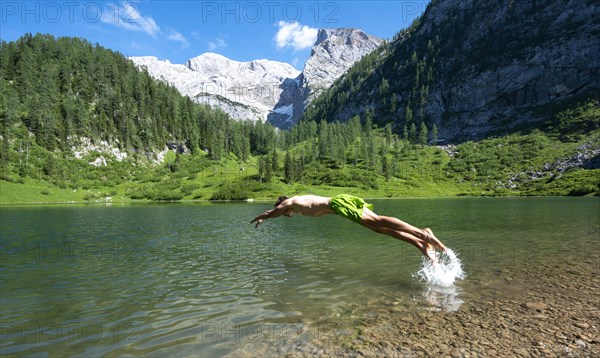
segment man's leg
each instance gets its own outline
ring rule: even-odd
[[[431,243],[439,249],[443,251],[447,250],[446,249],[445,245],[435,236],[430,228],[423,228],[424,232],[428,235],[428,239],[427,241]]]
[[[443,251],[447,248],[436,238],[430,228],[421,229],[393,217],[378,215],[369,209],[365,207],[363,209],[363,220],[368,222],[375,227],[382,227],[394,231],[402,233],[406,233],[427,243]]]
[[[436,261],[435,252],[432,245],[425,241],[417,238],[414,236],[405,232],[398,231],[375,225],[368,223],[363,222],[362,225],[378,233],[387,235],[395,238],[409,243],[413,245],[419,249],[422,253],[424,255],[434,262]]]

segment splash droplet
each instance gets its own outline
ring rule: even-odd
[[[462,267],[462,263],[456,254],[448,247],[443,253],[436,253],[437,263],[433,264],[429,259],[424,258],[420,269],[412,276],[434,286],[449,287],[454,285],[455,281],[464,278],[464,273]]]

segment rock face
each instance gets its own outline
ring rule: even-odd
[[[203,103],[220,108],[234,118],[266,121],[267,115],[279,100],[283,90],[282,85],[287,79],[296,77],[300,72],[290,65],[285,63],[265,60],[256,60],[248,62],[237,62],[220,55],[212,53],[206,53],[188,61],[185,65],[179,64],[172,64],[167,60],[159,60],[155,57],[129,57],[139,67],[146,68],[150,75],[173,85],[183,94],[188,96],[198,103]]]
[[[306,63],[302,74],[303,78],[303,85],[311,89],[313,93],[311,95],[328,88],[334,81],[365,55],[373,51],[381,44],[382,40],[376,37],[367,34],[361,30],[349,28],[341,28],[339,29],[321,29],[318,33],[317,40],[313,47],[311,55]]]
[[[311,55],[306,62],[302,73],[292,81],[290,80],[284,83],[282,96],[272,112],[268,117],[269,122],[278,127],[288,129],[300,120],[307,104],[314,98],[332,85],[334,81],[342,75],[357,61],[374,50],[381,44],[382,40],[376,37],[367,34],[361,30],[349,28],[340,28],[336,29],[320,29],[315,43],[312,48]]]
[[[422,120],[430,127],[436,123],[440,137],[450,142],[482,138],[491,134],[503,134],[523,127],[540,126],[564,100],[593,96],[600,88],[600,22],[595,20],[600,16],[600,6],[593,0],[507,1],[440,0],[430,2],[422,17],[408,30],[402,33],[385,49],[370,73],[365,73],[361,82],[347,77],[348,85],[334,89],[329,97],[335,99],[342,93],[343,102],[327,104],[315,99],[316,117],[345,121],[355,115],[364,115],[369,109],[374,115],[374,120],[382,123],[391,122],[400,133],[404,125],[410,125],[409,117],[418,126]],[[407,114],[406,107],[411,107],[412,116]]]
[[[314,96],[327,88],[353,64],[363,56],[376,48],[382,42],[378,38],[368,35],[359,29],[320,29],[315,45],[302,73],[287,63],[264,60],[256,60],[249,62],[237,62],[215,53],[207,53],[191,59],[184,65],[171,63],[167,60],[160,60],[155,57],[129,57],[135,64],[142,68],[146,68],[150,75],[173,85],[183,94],[198,102],[218,107],[236,119],[268,120],[277,127],[289,128],[299,120],[306,105]]]

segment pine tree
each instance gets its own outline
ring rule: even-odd
[[[382,173],[386,178],[386,180],[390,180],[391,174],[389,163],[387,156],[387,149],[386,145],[382,142],[382,144],[380,148],[380,155],[382,167]]]
[[[258,175],[261,182],[271,182],[272,178],[272,170],[271,161],[269,157],[267,156],[260,156],[258,159]]]
[[[365,114],[365,122],[363,132],[369,137],[371,137],[373,132],[373,113],[369,110],[367,110]]]
[[[393,141],[392,128],[390,123],[387,123],[384,130],[385,132],[385,143],[388,147],[392,147]]]
[[[295,163],[289,151],[286,154],[284,164],[284,180],[288,183],[292,183],[295,179],[296,173],[295,167]]]
[[[424,145],[428,144],[427,143],[428,135],[428,131],[426,126],[423,121],[422,123],[421,121],[419,132],[419,144]]]
[[[397,98],[396,92],[391,95],[389,110],[390,114],[395,115],[398,107]]]
[[[381,98],[385,98],[387,96],[389,89],[389,83],[387,79],[385,78],[383,78],[380,85],[379,90],[379,95]]]
[[[416,142],[417,138],[417,131],[414,122],[412,124],[411,122],[409,133],[409,139],[410,143],[414,144]]]
[[[411,64],[416,65],[417,63],[417,54],[415,50],[411,56]]]
[[[271,163],[271,170],[273,175],[277,175],[277,174],[279,170],[279,166],[277,150],[275,149],[274,148],[272,152]]]
[[[382,161],[382,173],[386,179],[386,181],[389,181],[391,179],[392,173],[390,166],[389,161],[387,157],[384,157]]]
[[[318,158],[323,159],[327,157],[331,154],[328,150],[332,147],[328,141],[330,139],[329,134],[329,126],[326,121],[322,121],[319,123],[318,138]]]
[[[304,151],[301,158],[295,163],[295,179],[296,181],[300,181],[303,179],[305,166],[305,162]]]
[[[361,129],[360,116],[356,115],[352,117],[348,123],[348,126],[350,134],[351,141],[353,142],[360,138]]]
[[[409,138],[408,128],[406,124],[405,124],[403,128],[403,130],[402,139],[407,142],[411,140]]]
[[[411,123],[413,119],[413,113],[410,107],[410,103],[406,105],[405,112],[405,122],[407,123]]]
[[[345,148],[344,141],[342,135],[342,130],[335,131],[337,132],[332,132],[333,142],[333,158],[335,163],[339,166],[343,164],[346,160]]]
[[[437,127],[434,122],[432,129],[432,141],[433,145],[436,145],[438,141],[438,131]]]
[[[243,161],[247,161],[249,156],[251,152],[250,139],[246,136],[244,136],[241,140],[243,141],[242,146],[242,153],[241,157]]]
[[[265,172],[265,163],[264,156],[263,158],[262,156],[258,158],[257,163],[258,169],[257,167],[258,176],[260,181],[263,182],[266,173]]]
[[[265,157],[264,160],[265,176],[265,182],[270,183],[272,180],[273,175],[272,166],[268,157]]]
[[[379,150],[379,154],[381,158],[385,157],[387,154],[387,147],[385,143],[383,142],[382,142]]]
[[[368,153],[367,151],[368,159],[368,163],[369,169],[374,170],[376,169],[377,165],[377,152],[374,138],[372,136],[367,140],[368,146]]]
[[[396,151],[393,157],[390,161],[389,164],[389,168],[391,175],[391,176],[395,176],[397,174],[398,166],[397,164],[400,158],[400,151]]]

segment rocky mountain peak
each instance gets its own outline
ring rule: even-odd
[[[362,42],[377,38],[367,34],[363,31],[359,29],[351,28],[323,28],[318,31],[317,40],[313,46],[318,47],[322,43],[328,40],[331,42],[334,42],[340,39],[348,45],[354,46],[358,46],[362,44]]]
[[[316,95],[327,88],[359,59],[379,46],[382,40],[369,35],[357,28],[320,29],[311,53],[302,73],[289,64],[262,59],[245,62],[238,62],[216,53],[205,53],[190,59],[184,64],[172,64],[168,61],[149,56],[129,58],[140,67],[145,67],[152,76],[174,85],[182,94],[190,96],[194,101],[218,107],[237,119],[267,120],[276,126],[288,129],[300,119],[307,103]]]
[[[350,28],[340,28],[338,29],[323,29],[319,30],[316,42],[312,49],[311,55],[305,65],[303,72],[303,78],[308,86],[313,87],[317,91],[312,91],[312,95],[317,94],[319,88],[325,88],[329,86],[341,75],[345,72],[358,60],[366,54],[372,51],[380,45],[383,40],[367,34],[361,30]]]
[[[348,28],[338,28],[336,29],[320,29],[315,43],[312,48],[311,55],[306,62],[302,73],[293,81],[287,81],[280,100],[268,118],[271,123],[278,127],[289,128],[295,124],[301,117],[306,106],[312,99],[330,86],[333,82],[350,68],[358,60],[378,47],[383,40],[367,34],[360,29]]]

